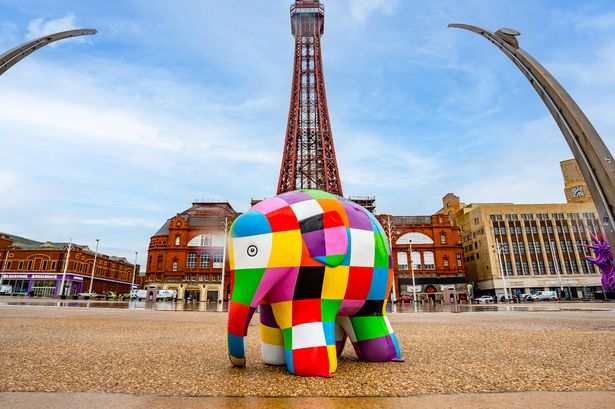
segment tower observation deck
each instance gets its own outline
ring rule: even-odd
[[[290,8],[292,33],[295,38],[294,67],[288,122],[277,194],[305,188],[322,190],[341,196],[343,195],[336,158],[329,117],[324,80],[321,47],[321,37],[324,33],[324,6],[317,0],[298,0]]]

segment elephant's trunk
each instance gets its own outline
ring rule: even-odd
[[[231,301],[229,309],[228,326],[228,349],[230,361],[234,366],[241,367],[245,366],[246,361],[245,356],[245,338],[247,334],[247,329],[255,310],[255,308],[236,302]]]

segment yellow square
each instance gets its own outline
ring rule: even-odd
[[[229,265],[230,270],[234,270],[234,257],[233,244],[233,240],[229,240],[228,245]]]
[[[271,304],[275,319],[277,323],[281,329],[286,329],[292,327],[292,301],[285,301]]]
[[[325,271],[322,294],[322,299],[342,300],[345,294],[349,276],[349,266],[342,266],[332,267],[326,266]]]
[[[291,231],[276,232],[272,233],[272,252],[269,260],[268,267],[272,268],[279,267],[296,267],[301,265],[302,239],[300,230],[289,230]]]
[[[273,328],[265,325],[261,323],[260,328],[260,333],[261,341],[266,344],[282,346],[284,345],[284,341],[282,331],[278,328]]]
[[[328,352],[329,364],[330,365],[329,372],[332,373],[336,372],[337,368],[337,353],[336,346],[334,345],[328,345],[327,348]]]

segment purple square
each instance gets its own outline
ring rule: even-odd
[[[290,205],[301,202],[309,200],[314,200],[310,195],[304,192],[298,191],[294,191],[292,192],[288,192],[278,196],[277,197],[282,199],[288,203]]]

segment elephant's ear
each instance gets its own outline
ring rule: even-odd
[[[337,211],[333,210],[321,214],[315,215],[300,221],[300,227],[303,239],[309,252],[311,257],[319,262],[328,266],[333,267],[340,265],[346,257],[349,247],[347,231],[340,214]]]

